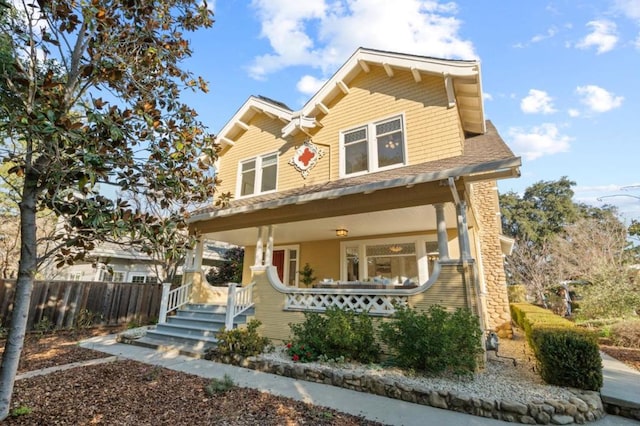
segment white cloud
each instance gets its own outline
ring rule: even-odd
[[[567,111],[567,112],[570,117],[575,118],[580,116],[581,114],[579,110],[574,108],[572,108]]]
[[[626,15],[629,19],[636,20],[640,21],[640,3],[636,0],[616,0],[615,3],[616,8]]]
[[[547,93],[547,92],[535,89],[529,89],[529,95],[521,100],[520,107],[523,112],[529,114],[551,114],[557,111],[556,110],[553,105],[552,98]]]
[[[508,133],[510,138],[510,146],[520,155],[529,160],[534,160],[543,156],[555,154],[570,151],[570,142],[574,139],[565,135],[561,135],[557,126],[552,123],[545,123],[539,126],[535,126],[527,130],[520,128],[510,128]]]
[[[492,94],[491,94],[487,92],[483,92],[482,97],[483,95],[484,100],[491,101],[494,99]]]
[[[298,82],[296,86],[299,92],[311,96],[318,92],[319,90],[326,81],[326,80],[322,79],[318,79],[314,77],[309,75],[304,75]]]
[[[435,0],[397,0],[393,2],[380,0],[253,0],[252,5],[262,23],[261,36],[269,40],[273,52],[255,58],[249,70],[251,76],[259,79],[288,66],[303,65],[319,68],[325,75],[333,71],[348,58],[358,46],[412,53],[436,57],[473,59],[477,57],[471,42],[462,39],[458,34],[461,23],[454,15],[457,11],[455,3],[441,3]]]
[[[532,37],[531,42],[534,43],[540,42],[546,39],[548,39],[554,37],[557,33],[557,29],[553,27],[552,27],[547,30],[546,34],[539,34]]]
[[[596,47],[598,55],[599,54],[607,52],[613,49],[618,42],[617,29],[616,25],[614,22],[607,20],[595,20],[587,23],[587,26],[592,28],[592,32],[575,45],[581,49],[587,49],[591,47]]]
[[[576,93],[582,96],[581,102],[584,104],[593,112],[599,113],[606,112],[621,106],[624,99],[622,96],[616,96],[612,93],[596,85],[589,85],[585,86],[580,86],[576,88]]]

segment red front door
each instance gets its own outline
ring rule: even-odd
[[[284,282],[284,270],[285,254],[285,250],[274,250],[272,258],[272,265],[276,267],[277,269],[278,276],[281,282]]]

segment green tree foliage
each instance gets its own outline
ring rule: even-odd
[[[207,91],[206,82],[181,68],[181,62],[192,54],[186,32],[212,26],[212,13],[204,2],[193,0],[115,0],[66,2],[50,0],[17,0],[8,7],[0,6],[0,151],[8,175],[19,178],[17,188],[20,223],[20,259],[12,323],[0,370],[0,421],[8,415],[12,390],[23,340],[34,277],[40,263],[54,252],[58,265],[68,264],[83,258],[99,241],[128,239],[143,249],[150,236],[163,235],[167,229],[184,228],[184,212],[193,205],[211,200],[216,181],[206,173],[205,163],[216,156],[214,138],[206,132],[195,111],[179,99],[184,90]],[[54,245],[46,252],[38,251],[36,235],[36,213],[44,209],[52,211],[59,219]],[[133,195],[168,212],[162,217],[148,213],[128,201]],[[103,195],[99,189],[115,187],[124,197],[114,200]]]
[[[206,275],[207,281],[211,284],[241,283],[242,279],[244,255],[244,249],[241,247],[235,247],[226,251],[224,256],[225,262],[217,268],[211,268]]]
[[[522,197],[513,191],[500,196],[503,233],[520,241],[526,241],[530,244],[541,245],[550,237],[561,231],[564,225],[575,221],[580,216],[580,208],[572,200],[574,193],[572,188],[576,184],[565,176],[557,181],[540,181],[527,188]]]
[[[636,285],[628,267],[631,260],[627,230],[618,217],[614,206],[595,207],[574,202],[572,187],[575,183],[564,177],[558,181],[538,182],[527,189],[522,197],[512,192],[500,197],[504,233],[515,238],[516,242],[513,253],[506,259],[505,266],[510,284],[524,284],[529,294],[541,303],[544,293],[548,294],[563,281],[570,280],[589,284],[576,289],[584,298],[580,302],[579,315],[590,318],[630,315],[639,308]]]

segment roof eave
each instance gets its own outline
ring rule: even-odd
[[[265,209],[272,209],[295,204],[301,204],[324,199],[331,199],[361,193],[369,193],[384,189],[415,185],[454,177],[467,176],[478,176],[483,173],[505,170],[509,170],[511,176],[521,165],[521,159],[517,157],[493,161],[469,166],[465,166],[433,172],[428,172],[410,176],[363,184],[300,195],[291,196],[281,199],[266,201],[250,205],[213,211],[195,215],[187,219],[187,223],[190,224],[219,217],[231,216]],[[506,175],[502,178],[510,177]]]

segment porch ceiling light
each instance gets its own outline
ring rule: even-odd
[[[393,253],[398,253],[402,251],[403,247],[397,244],[396,244],[391,246],[390,245],[389,250]]]
[[[340,228],[336,229],[336,236],[339,237],[346,237],[348,234],[348,230],[343,228]]]

